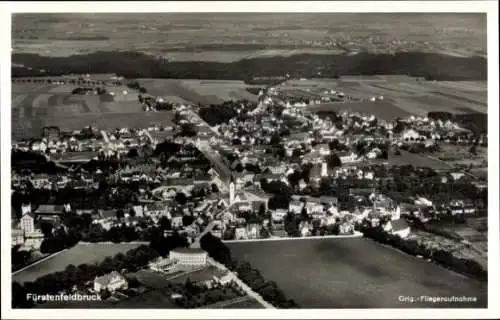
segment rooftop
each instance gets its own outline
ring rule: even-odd
[[[202,253],[206,253],[205,252],[203,249],[199,248],[191,248],[179,247],[181,248],[176,248],[172,250],[172,252],[192,254]]]

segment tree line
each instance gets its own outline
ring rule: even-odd
[[[363,232],[364,236],[372,239],[377,242],[389,245],[409,254],[416,256],[420,256],[425,259],[429,259],[443,266],[451,269],[457,272],[474,276],[483,281],[487,281],[487,270],[482,267],[479,263],[472,259],[458,258],[448,251],[440,249],[430,248],[421,243],[416,240],[410,239],[404,239],[397,235],[394,235],[384,231],[382,227],[372,227],[365,223],[360,227],[360,231]]]
[[[322,68],[321,77],[330,78],[340,75],[358,75],[403,74],[415,77],[423,77],[429,80],[486,80],[487,71],[486,66],[486,59],[481,57],[455,57],[433,53],[411,52],[402,52],[394,54],[376,54],[363,52],[356,55],[312,54],[301,54],[285,57],[281,56],[253,58],[227,63],[199,61],[171,61],[167,62],[152,55],[130,51],[98,51],[89,54],[65,57],[47,57],[36,54],[26,53],[13,53],[12,61],[25,67],[12,67],[12,77],[29,76],[56,76],[71,73],[76,74],[99,73],[115,73],[128,78],[156,78],[237,79],[242,80],[267,77],[281,77],[288,73],[293,78],[306,77],[318,77],[316,70]]]

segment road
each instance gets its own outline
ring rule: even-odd
[[[275,307],[271,304],[262,298],[259,294],[254,291],[246,284],[240,279],[238,278],[236,274],[229,270],[227,267],[211,258],[212,257],[208,257],[207,262],[208,260],[208,263],[218,268],[219,269],[224,270],[228,272],[232,279],[238,286],[244,290],[247,295],[254,299],[258,302],[264,307],[268,309],[275,309]]]
[[[441,162],[445,164],[451,168],[451,169],[455,167],[454,166],[446,161],[442,160],[437,157],[432,156],[428,156],[428,158],[436,161]],[[457,170],[475,179],[475,180],[479,180],[479,177],[469,172],[467,172],[464,170]]]
[[[224,183],[228,184],[230,180],[231,174],[231,170],[219,153],[211,147],[207,141],[201,141],[197,146],[198,148],[213,165],[215,170],[218,172],[220,178]],[[190,109],[189,111],[189,117],[193,119],[216,134],[218,137],[219,133],[216,130],[203,120],[197,113]]]
[[[215,222],[213,221],[211,221],[207,226],[196,238],[190,246],[192,248],[201,248],[200,244],[200,240],[203,236],[212,231],[213,227],[215,226]]]
[[[244,297],[240,297],[233,299],[225,301],[218,302],[210,305],[201,307],[201,308],[206,309],[220,309],[230,305],[240,303],[248,300],[252,300],[250,296],[242,296]]]
[[[219,175],[219,177],[225,184],[229,184],[231,175],[231,170],[226,164],[221,155],[211,147],[208,143],[204,141],[200,141],[200,142],[197,146],[199,149],[212,164]]]

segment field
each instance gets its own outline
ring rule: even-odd
[[[153,114],[144,112],[138,100],[138,93],[124,86],[104,86],[107,91],[114,94],[114,101],[103,101],[101,97],[96,95],[75,95],[70,93],[78,86],[65,84],[35,83],[30,82],[22,83],[17,82],[12,84],[12,132],[14,140],[27,137],[40,136],[42,127],[55,125],[64,130],[78,130],[90,125],[106,129],[126,126],[131,127],[144,127],[156,123],[170,124],[172,115],[169,111]]]
[[[86,263],[87,264],[98,263],[102,261],[108,256],[112,257],[120,252],[124,253],[139,246],[139,244],[131,243],[95,243],[93,244],[79,244],[48,259],[24,270],[12,276],[12,281],[24,282],[33,281],[42,276],[59,271],[63,271],[68,265],[72,264],[76,266]]]
[[[338,102],[318,105],[310,107],[314,111],[324,110],[349,110],[364,113],[371,113],[383,119],[392,119],[407,116],[411,114],[424,116],[431,111],[446,111],[459,114],[468,113],[487,113],[487,87],[485,81],[459,81],[455,82],[441,81],[421,81],[405,76],[346,76],[339,79],[324,79],[290,80],[281,85],[280,90],[284,92],[289,92],[291,96],[303,96],[302,92],[319,95],[324,94],[325,90],[341,92],[357,99],[361,99],[365,101],[346,103]],[[369,98],[383,95],[384,101],[370,102]]]
[[[213,80],[185,80],[163,79],[139,79],[139,82],[147,89],[149,94],[167,97],[166,98],[167,101],[196,104],[215,104],[230,100],[241,100],[246,99],[252,101],[257,101],[257,96],[252,94],[244,89],[251,86],[246,84],[241,81]]]
[[[488,151],[486,147],[476,147],[476,154],[474,155],[469,152],[471,146],[448,145],[442,144],[441,149],[435,156],[445,161],[451,165],[458,165],[471,166],[476,169],[481,168],[487,168],[488,155]]]
[[[250,13],[170,14],[144,13],[136,15],[103,13],[90,15],[69,13],[52,14],[14,14],[13,19],[13,49],[17,52],[34,52],[54,56],[66,56],[76,53],[84,53],[101,50],[113,50],[126,48],[133,51],[141,51],[156,55],[161,55],[172,61],[186,60],[227,62],[256,56],[275,55],[286,55],[292,53],[350,51],[341,44],[312,45],[312,42],[323,42],[327,39],[345,41],[346,33],[356,43],[356,48],[374,52],[392,52],[398,49],[410,49],[406,44],[393,44],[392,39],[404,39],[411,43],[413,50],[440,52],[452,55],[486,55],[486,14],[430,13],[324,13],[320,14],[302,13]],[[367,33],[377,38],[378,43],[368,41]]]
[[[365,238],[354,239],[327,239],[290,241],[235,243],[228,244],[234,256],[239,260],[245,259],[262,272],[264,278],[275,281],[284,291],[287,297],[294,300],[303,308],[411,308],[426,307],[441,308],[445,307],[484,308],[487,303],[487,284],[457,274],[425,261],[402,253],[389,247],[383,246]],[[424,302],[406,303],[398,301],[398,297],[405,296],[418,297],[422,295],[433,296],[465,296],[477,298],[478,303],[436,303]]]
[[[165,111],[154,113],[144,112],[138,100],[137,93],[124,86],[105,86],[106,90],[114,93],[114,101],[108,102],[103,101],[99,96],[87,95],[74,95],[70,92],[78,86],[43,83],[16,83],[12,83],[12,131],[14,140],[28,137],[39,136],[43,127],[55,125],[64,130],[78,130],[89,125],[105,129],[121,127],[145,127],[155,124],[167,126],[172,124],[172,112]],[[244,89],[249,86],[240,81],[190,80],[138,79],[140,83],[147,89],[149,94],[163,96],[165,100],[172,103],[209,104],[214,104],[229,100],[236,100],[245,99],[254,101],[258,98]]]
[[[469,259],[472,259],[480,263],[483,268],[488,269],[487,248],[487,218],[469,218],[465,224],[455,224],[453,223],[441,225],[432,225],[432,229],[441,230],[454,237],[468,241],[470,243],[464,243],[443,235],[436,234],[431,231],[424,231],[416,230],[412,236],[419,240],[429,244],[436,245],[451,252],[458,257]]]

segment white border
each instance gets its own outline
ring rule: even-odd
[[[129,319],[185,318],[185,319],[208,318],[240,319],[247,318],[263,319],[270,318],[292,319],[297,318],[355,318],[359,319],[378,318],[496,318],[500,316],[498,288],[499,284],[499,198],[500,192],[498,187],[499,169],[499,139],[498,58],[498,3],[494,1],[376,1],[363,2],[359,1],[343,2],[284,1],[280,2],[131,2],[15,2],[0,3],[1,75],[0,95],[1,99],[1,155],[2,199],[1,203],[2,221],[2,292],[1,296],[2,318],[15,319],[87,319],[92,318]],[[489,272],[488,309],[337,309],[309,310],[305,309],[293,310],[222,310],[125,310],[121,309],[107,310],[11,310],[10,233],[10,156],[10,141],[11,137],[10,108],[10,55],[11,13],[20,12],[256,12],[452,12],[488,12],[488,105],[489,149],[489,223],[488,268]]]

